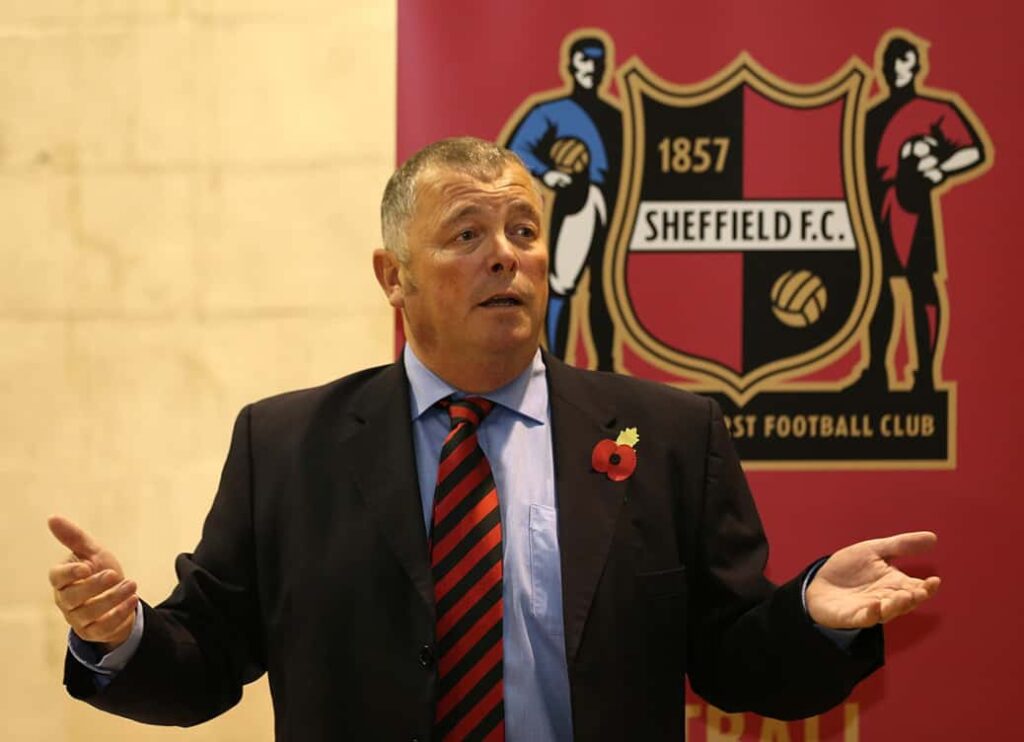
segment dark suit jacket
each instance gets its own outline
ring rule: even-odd
[[[167,601],[155,608],[144,606],[145,632],[137,654],[104,691],[96,692],[90,676],[72,658],[65,666],[69,692],[103,709],[149,723],[191,725],[221,713],[240,699],[242,685],[269,671],[278,740],[429,739],[437,680],[433,651],[434,618],[431,575],[414,459],[407,380],[401,363],[355,374],[323,387],[286,394],[246,407],[237,420],[221,483],[195,554],[180,555],[175,565],[181,582]],[[800,576],[778,589],[762,576],[768,544],[718,408],[706,399],[650,382],[574,369],[546,356],[552,417],[566,643],[575,736],[579,739],[682,739],[684,672],[702,697],[725,710],[751,710],[782,719],[816,714],[844,699],[855,683],[881,664],[881,630],[863,631],[847,653],[816,631],[801,607]],[[638,468],[630,479],[616,483],[590,468],[593,445],[630,425],[639,428]]]

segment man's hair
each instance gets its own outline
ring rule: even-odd
[[[600,38],[595,36],[588,36],[577,39],[570,47],[568,51],[568,62],[571,64],[573,57],[577,51],[583,51],[587,57],[594,57],[587,51],[594,50],[600,50],[596,56],[600,58],[604,57],[606,53],[606,49],[604,41]]]
[[[440,167],[457,171],[482,181],[490,181],[498,177],[508,165],[515,164],[526,169],[520,158],[513,152],[492,142],[472,137],[465,136],[443,139],[428,145],[410,156],[390,178],[385,188],[381,205],[381,225],[384,248],[394,253],[402,263],[408,259],[406,229],[414,210],[419,176],[423,171],[432,167]]]

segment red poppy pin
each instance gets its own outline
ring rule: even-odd
[[[621,430],[616,440],[604,439],[598,442],[595,446],[592,453],[592,467],[598,472],[605,473],[610,480],[618,482],[627,479],[634,473],[637,463],[635,447],[639,440],[639,436],[636,427]]]

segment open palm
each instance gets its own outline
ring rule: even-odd
[[[908,576],[890,563],[891,559],[924,553],[933,547],[938,538],[932,532],[912,532],[857,543],[835,552],[817,572],[806,592],[808,613],[818,625],[839,629],[864,628],[888,621],[909,612],[936,593],[941,581],[936,575],[923,579]]]

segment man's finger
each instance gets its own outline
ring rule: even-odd
[[[57,591],[57,604],[63,611],[72,611],[92,599],[97,597],[110,588],[118,584],[122,578],[114,570],[104,570],[83,580],[75,582]]]
[[[56,590],[60,590],[77,581],[89,577],[93,570],[86,564],[76,561],[71,562],[65,562],[51,567],[49,571],[49,580],[51,584]]]
[[[881,602],[876,599],[856,611],[849,625],[845,625],[833,626],[832,628],[846,629],[855,628],[869,628],[880,622],[881,618]]]
[[[83,530],[73,522],[61,516],[54,515],[48,519],[48,526],[54,537],[81,559],[89,559],[101,550],[99,545]]]
[[[920,582],[918,586],[912,590],[914,604],[913,605],[914,608],[933,597],[937,591],[940,584],[939,577],[931,577]]]
[[[69,622],[74,627],[86,627],[114,608],[134,595],[137,588],[136,584],[130,580],[126,580],[109,589],[74,609],[65,612]]]
[[[119,644],[125,641],[130,634],[136,617],[136,608],[139,598],[134,596],[110,612],[89,627],[96,631],[98,636],[97,641],[107,644]],[[113,647],[107,649],[112,652]]]
[[[119,643],[125,640],[130,632],[134,619],[138,597],[133,595],[114,607],[84,629],[94,638],[90,640],[105,643]]]
[[[877,552],[883,558],[887,559],[918,555],[926,552],[933,548],[937,542],[937,537],[935,533],[928,531],[919,531],[899,534],[873,541]]]
[[[887,622],[893,619],[911,612],[933,595],[938,587],[937,578],[930,578],[914,589],[897,591],[881,599],[882,622]]]
[[[84,626],[72,626],[75,633],[82,639],[86,641],[109,644],[118,644],[126,640],[134,623],[136,607],[139,600],[137,596],[133,595],[112,608],[96,620]]]
[[[907,592],[899,592],[881,599],[881,622],[885,623],[910,611],[914,606],[914,601],[912,595]]]

